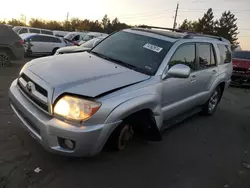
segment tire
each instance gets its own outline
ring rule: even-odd
[[[59,48],[54,48],[52,51],[51,55],[54,55]]]
[[[205,115],[210,116],[214,114],[220,101],[221,97],[221,91],[219,87],[217,87],[212,93],[212,94],[204,106],[203,105],[202,114]]]
[[[123,150],[127,147],[129,140],[131,140],[133,133],[133,131],[132,126],[124,122],[125,123],[121,123],[114,131],[111,135],[109,139],[107,144],[110,149],[118,151],[122,151]]]
[[[6,51],[1,51],[0,54],[0,66],[5,67],[11,66],[11,58],[9,54],[10,53],[4,52]]]

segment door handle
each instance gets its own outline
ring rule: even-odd
[[[191,75],[191,79],[190,77],[191,82],[197,81],[196,80],[196,75]]]
[[[216,70],[212,70],[212,73],[215,74],[218,72]]]

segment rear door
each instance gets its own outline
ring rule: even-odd
[[[44,45],[44,52],[46,52],[48,54],[52,53],[53,49],[56,47],[56,43],[54,41],[54,37],[48,36],[41,36],[43,37]]]
[[[217,77],[219,73],[218,72],[217,59],[216,59],[214,46],[210,43],[197,43],[197,53],[198,65],[196,75],[196,85],[199,91],[197,92],[201,93],[209,90]]]

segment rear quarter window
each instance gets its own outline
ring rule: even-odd
[[[226,64],[231,62],[232,60],[232,56],[230,48],[228,45],[225,45],[219,44],[218,47],[220,53],[219,56],[220,54],[220,59],[219,64]]]

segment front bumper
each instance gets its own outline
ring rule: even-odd
[[[109,136],[114,129],[120,122],[113,123],[109,124],[105,124],[86,126],[77,127],[53,117],[47,114],[41,110],[26,97],[21,91],[15,79],[12,84],[10,88],[9,94],[10,104],[12,108],[15,113],[23,123],[24,128],[30,133],[32,137],[36,139],[45,149],[49,151],[71,156],[91,156],[96,154],[101,151]],[[74,149],[67,148],[61,143],[60,139],[65,139],[70,140],[75,142]]]

